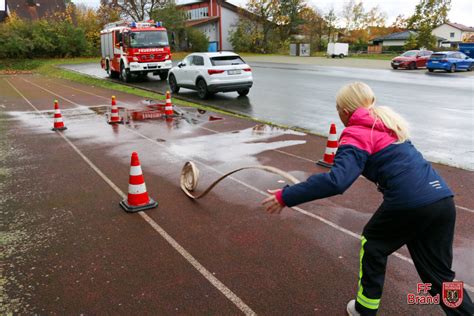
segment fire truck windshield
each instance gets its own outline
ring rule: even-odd
[[[166,31],[142,31],[140,32],[130,32],[130,47],[134,48],[155,47],[164,47],[169,46],[168,38]]]

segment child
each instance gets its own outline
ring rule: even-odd
[[[406,244],[421,280],[426,283],[432,283],[431,295],[441,294],[443,282],[453,281],[455,273],[451,270],[452,260],[452,247],[456,212],[453,200],[453,194],[445,182],[415,148],[408,139],[409,135],[406,121],[388,107],[375,106],[375,97],[370,87],[360,81],[344,86],[338,93],[336,99],[336,107],[342,122],[346,127],[340,136],[339,147],[330,172],[312,175],[304,182],[278,190],[268,190],[272,195],[261,202],[269,213],[280,213],[284,206],[292,207],[302,203],[343,193],[362,174],[369,180],[375,183],[383,194],[383,202],[364,228],[361,238],[360,267],[357,298],[348,302],[347,309],[348,315],[375,315],[378,310],[383,288],[387,257],[401,247]],[[455,309],[440,305],[447,315],[474,315],[474,307],[468,294],[465,290],[462,304]]]

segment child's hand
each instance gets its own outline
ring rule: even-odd
[[[277,213],[275,214],[280,214],[283,208],[284,208],[277,199],[275,195],[280,189],[275,189],[277,190],[268,190],[266,191],[272,195],[268,197],[262,201],[262,205],[264,205],[268,213],[272,214]]]

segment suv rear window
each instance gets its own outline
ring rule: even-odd
[[[239,57],[241,56],[221,56],[217,57],[214,57],[210,58],[211,62],[213,66],[219,66],[234,65],[238,65],[245,64],[245,62]]]
[[[431,59],[441,59],[446,58],[446,55],[444,54],[435,54],[437,53],[431,55]]]

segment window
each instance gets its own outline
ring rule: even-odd
[[[245,62],[238,56],[224,56],[220,57],[215,57],[211,58],[211,62],[213,66],[217,66],[236,65],[245,64]]]
[[[198,66],[204,66],[204,58],[201,56],[193,56],[193,65]]]
[[[451,38],[454,38],[455,34],[454,32],[451,32],[450,35]]]
[[[187,66],[188,66],[192,65],[193,57],[195,56],[188,56],[184,61]]]
[[[187,11],[186,14],[188,20],[192,20],[201,19],[208,17],[208,7],[201,7],[203,8],[192,9]]]

